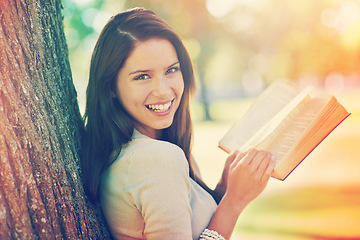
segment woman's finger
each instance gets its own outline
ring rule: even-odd
[[[262,182],[267,182],[271,176],[276,166],[276,161],[275,157],[272,156],[270,159],[270,161],[261,179]]]
[[[238,153],[233,161],[232,160],[231,166],[233,167],[237,166],[241,159],[242,159],[246,156],[247,152],[243,152],[239,153],[238,151]]]
[[[266,170],[271,160],[272,155],[268,152],[264,152],[263,156],[260,162],[259,163],[257,170],[256,168],[256,173],[255,173],[257,178],[260,181],[265,173]]]
[[[235,160],[237,156],[240,152],[239,150],[236,150],[232,151],[229,155],[226,160],[228,164],[230,164]]]
[[[259,151],[258,151],[250,163],[250,169],[254,172],[258,169],[263,160],[267,156],[268,152],[261,150]]]
[[[242,161],[244,165],[247,165],[251,163],[256,155],[257,155],[258,151],[259,150],[254,149],[250,149],[244,157],[243,156],[243,161]]]

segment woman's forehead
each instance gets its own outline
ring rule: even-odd
[[[141,67],[152,68],[150,67],[169,66],[178,61],[178,57],[175,49],[173,45],[166,39],[153,38],[148,40],[139,42],[135,47],[127,59],[124,67],[136,68]]]

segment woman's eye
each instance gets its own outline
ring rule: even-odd
[[[166,74],[174,73],[178,71],[179,71],[179,67],[173,67],[169,68],[166,72]]]
[[[151,77],[147,74],[142,74],[134,78],[134,80],[146,80],[150,78]]]

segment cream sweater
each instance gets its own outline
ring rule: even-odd
[[[208,226],[217,206],[211,195],[203,189],[189,177],[189,167],[183,151],[177,146],[168,142],[151,139],[135,131],[131,142],[123,148],[120,155],[104,174],[100,186],[100,196],[103,213],[113,236],[117,239],[123,239],[127,236],[138,239],[158,240],[165,239],[180,240],[198,239],[200,234]]]

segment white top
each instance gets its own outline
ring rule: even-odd
[[[124,235],[139,239],[165,239],[180,240],[198,239],[202,231],[208,226],[217,206],[211,195],[189,177],[189,166],[183,151],[177,146],[168,142],[151,139],[141,134],[135,130],[131,142],[124,146],[116,161],[104,172],[100,187],[100,199],[103,212],[108,225],[114,238],[119,240]]]

